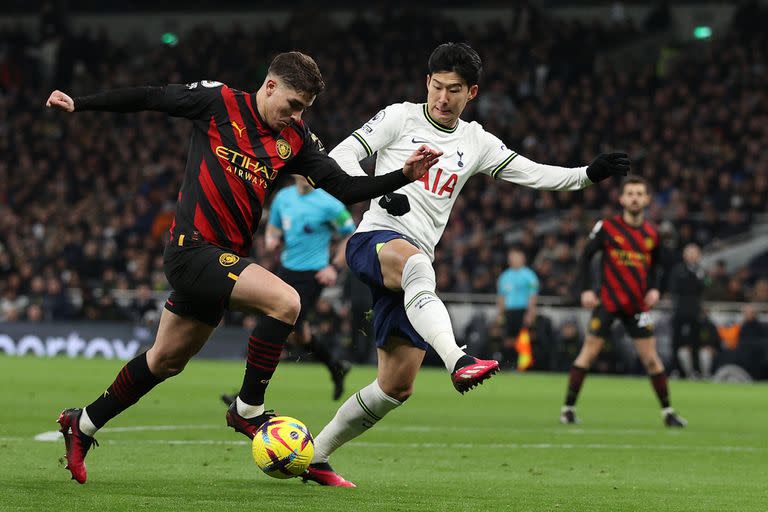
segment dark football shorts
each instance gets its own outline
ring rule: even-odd
[[[296,323],[297,329],[303,322],[307,320],[308,315],[313,312],[317,301],[322,293],[323,287],[315,277],[317,270],[301,271],[295,271],[281,266],[276,270],[276,275],[299,293],[301,306],[301,311]]]
[[[228,305],[233,288],[241,273],[247,266],[255,261],[249,258],[239,256],[220,247],[201,241],[186,241],[180,236],[182,244],[177,240],[167,246],[164,253],[164,272],[173,290],[164,307],[179,316],[190,317],[214,327],[219,324]]]
[[[620,312],[610,313],[601,304],[593,310],[588,327],[588,333],[592,335],[605,339],[610,337],[610,330],[615,320],[620,320],[631,338],[635,339],[642,338],[648,338],[653,336],[653,325],[652,320],[648,312],[640,312],[633,315]]]
[[[388,290],[383,283],[383,277],[378,257],[378,253],[382,246],[391,240],[400,238],[408,241],[418,247],[416,243],[406,236],[391,230],[379,230],[375,231],[355,233],[347,242],[346,253],[347,264],[352,272],[363,282],[368,286],[372,293],[373,309],[373,323],[374,337],[377,347],[381,348],[385,346],[390,335],[409,339],[412,345],[426,351],[429,346],[413,327],[407,317],[404,305],[404,292]]]

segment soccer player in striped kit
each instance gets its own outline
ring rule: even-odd
[[[228,426],[252,439],[258,427],[275,413],[264,408],[265,392],[278,363],[281,351],[300,313],[300,298],[295,289],[256,263],[249,253],[265,202],[274,189],[278,177],[283,173],[304,175],[313,187],[322,188],[342,202],[353,203],[386,194],[422,177],[441,154],[421,145],[394,171],[383,176],[349,177],[327,153],[301,117],[325,86],[315,60],[299,52],[289,52],[276,55],[258,92],[241,92],[214,80],[155,87],[132,87],[73,98],[61,91],[53,91],[45,105],[69,113],[91,110],[117,112],[157,111],[191,120],[193,125],[190,148],[169,241],[164,254],[164,271],[173,290],[163,309],[154,345],[125,365],[108,388],[86,407],[65,409],[58,418],[66,447],[67,467],[76,481],[85,484],[87,473],[84,461],[96,431],[167,378],[177,375],[208,340],[228,307],[263,315],[249,338],[245,375],[240,391],[225,415]]]
[[[635,348],[650,378],[652,386],[662,407],[661,413],[664,424],[669,427],[684,427],[687,423],[670,405],[667,377],[664,366],[657,353],[652,321],[648,312],[659,300],[660,261],[658,232],[644,217],[644,210],[650,203],[649,184],[640,177],[632,176],[624,179],[619,200],[623,210],[621,214],[599,221],[590,234],[588,243],[581,257],[577,287],[583,307],[592,309],[587,335],[580,352],[570,370],[566,398],[561,410],[560,421],[565,424],[576,424],[575,404],[584,379],[589,369],[601,350],[615,320],[620,320],[634,341]],[[592,288],[590,266],[593,256],[602,252],[601,272],[602,278],[598,296]]]

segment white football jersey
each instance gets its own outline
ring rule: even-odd
[[[452,130],[442,126],[429,115],[426,104],[401,103],[391,105],[381,111],[329,153],[349,175],[365,175],[358,162],[377,152],[375,175],[382,175],[401,168],[410,155],[423,144],[444,153],[424,177],[401,188],[396,192],[406,194],[410,203],[410,212],[401,216],[392,216],[378,204],[379,198],[373,199],[356,232],[366,232],[376,230],[392,230],[412,238],[430,258],[434,258],[434,249],[443,232],[458,194],[471,176],[478,173],[483,173],[499,179],[539,189],[556,190],[574,190],[584,188],[592,183],[586,176],[586,167],[566,168],[535,163],[506,147],[500,139],[484,130],[479,123],[460,120]]]

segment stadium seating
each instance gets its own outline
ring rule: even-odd
[[[390,14],[373,21],[361,18],[345,26],[303,18],[292,20],[294,31],[274,28],[251,33],[240,25],[221,33],[202,26],[180,36],[179,46],[114,42],[104,33],[67,34],[64,26],[40,35],[10,28],[0,29],[0,150],[5,156],[0,163],[0,320],[36,320],[72,319],[153,320],[159,299],[151,293],[168,290],[162,271],[162,246],[183,171],[189,133],[189,124],[157,114],[117,115],[98,113],[67,116],[42,109],[46,95],[55,87],[79,94],[120,86],[214,79],[251,91],[259,87],[269,58],[277,51],[299,47],[316,57],[329,86],[305,118],[330,148],[387,103],[424,100],[425,59],[437,40],[468,40],[478,49],[486,64],[479,98],[467,109],[466,120],[477,120],[522,154],[541,162],[578,166],[605,149],[626,149],[634,158],[634,170],[650,179],[656,192],[650,215],[661,227],[670,264],[678,259],[679,248],[691,240],[705,246],[744,232],[768,207],[768,162],[764,150],[768,137],[764,32],[746,32],[738,27],[720,39],[678,49],[677,62],[662,74],[653,66],[641,66],[626,72],[599,65],[597,48],[618,47],[643,35],[630,24],[594,23],[588,26],[550,19],[532,10],[529,16],[474,27],[470,32],[447,17],[431,31],[421,30],[424,17]],[[493,293],[509,244],[521,243],[540,278],[544,295],[567,296],[584,235],[599,216],[611,212],[616,202],[616,184],[606,183],[579,193],[538,192],[477,177],[463,190],[434,261],[441,291]],[[747,268],[725,277],[714,299],[750,299],[759,277]],[[265,254],[260,237],[253,252],[268,269],[275,265],[275,256]],[[53,48],[55,59],[37,58],[42,50]],[[593,35],[585,42],[580,38],[583,29]]]

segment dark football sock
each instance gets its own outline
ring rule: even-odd
[[[654,375],[649,375],[651,382],[662,408],[666,408],[670,406],[668,386],[666,373],[663,371]]]
[[[566,406],[573,406],[575,405],[583,382],[587,374],[588,369],[583,368],[573,365],[569,372],[569,376],[567,392],[565,403]]]
[[[135,403],[155,386],[164,380],[152,374],[148,366],[145,352],[128,362],[121,370],[114,381],[102,395],[86,407],[88,416],[96,427],[100,428],[110,420]]]
[[[293,331],[294,326],[268,316],[260,317],[256,327],[249,338],[245,374],[241,389],[237,396],[248,405],[260,405],[264,403],[265,392],[277,366],[288,335]]]

